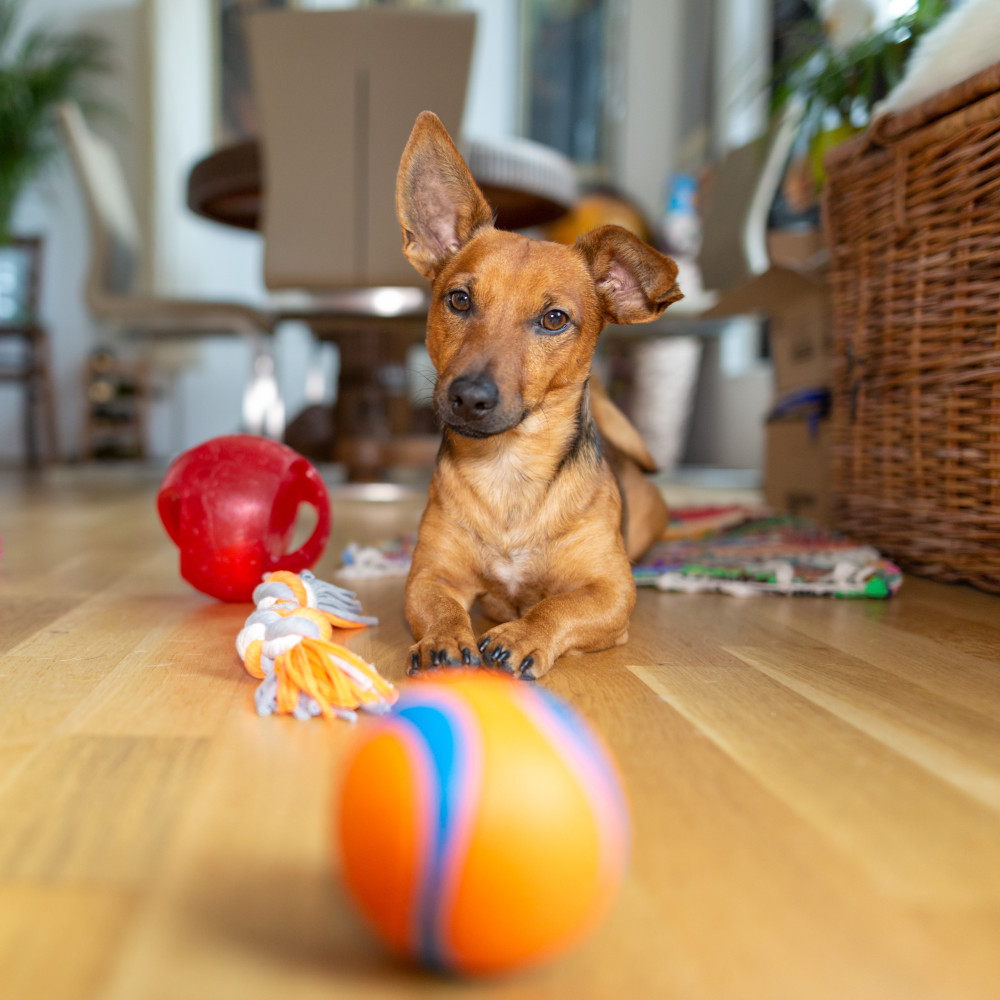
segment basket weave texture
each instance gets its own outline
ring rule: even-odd
[[[908,111],[882,119],[865,134],[836,149],[828,158],[823,219],[830,248],[834,328],[833,425],[832,444],[834,515],[839,527],[873,544],[911,571],[1000,592],[1000,63]]]

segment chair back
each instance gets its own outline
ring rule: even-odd
[[[42,238],[37,236],[13,236],[4,244],[0,244],[0,336],[9,332],[20,332],[37,324],[38,320],[39,293],[42,249]]]
[[[437,10],[364,9],[263,11],[248,17],[248,36],[261,135],[264,190],[261,224],[265,242],[265,284],[272,289],[294,288],[316,290],[347,287],[422,284],[401,253],[402,240],[395,212],[395,180],[400,156],[418,113],[432,109],[455,137],[460,129],[470,68],[475,25],[475,13]]]
[[[764,136],[748,144],[729,151],[719,165],[709,193],[702,225],[702,241],[698,256],[698,263],[704,287],[715,291],[725,291],[768,269],[769,261],[766,240],[768,214],[782,180],[801,119],[801,108],[794,103]]]
[[[132,290],[136,278],[141,241],[140,230],[119,158],[111,145],[93,132],[76,104],[67,102],[58,107],[59,122],[84,195],[90,225],[91,257],[86,288],[87,303],[99,316],[104,312],[103,305],[107,299],[125,296]]]

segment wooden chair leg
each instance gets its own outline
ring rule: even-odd
[[[51,358],[47,331],[42,330],[38,345],[40,384],[40,398],[39,403],[44,420],[46,440],[46,457],[48,462],[58,462],[60,458],[56,406],[51,364]]]
[[[32,468],[58,459],[58,451],[54,395],[51,379],[47,333],[43,328],[37,327],[30,331],[26,339],[27,355],[24,379],[24,431],[26,463]]]
[[[38,385],[34,374],[29,374],[24,383],[23,406],[23,425],[25,456],[25,461],[28,467],[33,468],[40,467],[42,463],[39,448],[37,418]]]

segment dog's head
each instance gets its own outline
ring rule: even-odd
[[[603,226],[580,237],[572,247],[546,242],[495,229],[489,206],[439,119],[428,111],[419,116],[403,154],[397,181],[397,210],[403,233],[403,251],[412,265],[433,283],[426,344],[438,376],[434,396],[435,411],[449,428],[467,437],[488,437],[512,429],[541,408],[548,394],[557,391],[577,392],[587,379],[598,335],[606,324],[651,321],[682,296],[676,284],[677,265],[619,226]]]

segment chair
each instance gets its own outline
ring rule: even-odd
[[[0,342],[18,341],[20,347],[18,360],[0,359],[0,381],[20,383],[24,386],[24,414],[25,456],[28,466],[39,466],[46,460],[58,460],[58,447],[54,396],[51,376],[48,335],[38,318],[38,303],[40,279],[42,242],[39,237],[16,237],[0,247]],[[39,423],[45,426],[45,452],[40,446]]]
[[[59,121],[84,195],[91,229],[91,255],[84,297],[93,315],[123,336],[139,339],[150,346],[191,344],[199,339],[212,336],[236,336],[245,339],[254,353],[253,376],[244,393],[243,424],[249,431],[279,436],[283,428],[283,414],[276,391],[269,343],[276,324],[275,316],[235,302],[158,297],[136,291],[140,246],[139,229],[121,165],[112,147],[90,129],[78,106],[69,102],[59,106]]]
[[[336,406],[334,458],[345,463],[352,479],[372,478],[380,468],[395,464],[430,465],[440,440],[434,433],[412,434],[415,417],[407,399],[406,356],[410,346],[423,340],[428,298],[426,285],[402,257],[400,228],[395,216],[395,177],[401,152],[419,111],[432,108],[455,136],[460,128],[471,61],[475,15],[467,12],[370,9],[314,11],[264,11],[248,17],[248,37],[261,136],[264,189],[261,226],[265,242],[265,282],[282,317],[306,320],[317,338],[335,342],[340,352],[340,375]]]

